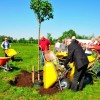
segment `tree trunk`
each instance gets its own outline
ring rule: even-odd
[[[40,79],[40,72],[39,74],[40,68],[40,54],[39,45],[40,33],[41,23],[39,22],[38,35],[38,82]]]

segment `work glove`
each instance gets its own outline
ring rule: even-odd
[[[63,65],[61,65],[61,68],[65,68],[65,66]]]

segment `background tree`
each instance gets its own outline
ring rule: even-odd
[[[63,32],[62,36],[59,38],[61,42],[62,39],[69,37],[70,39],[72,36],[76,36],[76,35],[75,31],[71,29],[71,30]]]
[[[0,42],[2,42],[3,41],[5,36],[3,35],[4,36],[0,36]]]
[[[38,31],[38,46],[39,46],[40,33],[41,23],[45,20],[50,20],[48,19],[53,18],[53,13],[52,15],[53,9],[51,3],[48,2],[48,0],[31,0],[30,4],[30,8],[33,10],[36,15],[38,22],[39,26]],[[39,79],[40,81],[39,76],[40,62],[40,52],[38,47],[38,81]]]
[[[25,38],[20,38],[19,41],[19,43],[26,43],[26,42]]]
[[[79,39],[90,39],[91,37],[91,36],[79,35],[77,33],[76,38]]]
[[[51,33],[47,33],[47,38],[51,41],[49,42],[53,43],[53,39],[51,35]]]
[[[30,37],[29,39],[29,43],[33,43],[34,41],[33,37]]]

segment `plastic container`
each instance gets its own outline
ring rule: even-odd
[[[47,89],[53,85],[57,80],[57,73],[55,67],[52,62],[45,62],[44,68],[43,77],[44,88]]]
[[[7,49],[9,50],[5,50],[5,52],[7,55],[7,56],[11,57],[16,55],[18,53],[13,49]]]
[[[10,57],[0,57],[0,66],[5,65],[8,60],[10,60]]]

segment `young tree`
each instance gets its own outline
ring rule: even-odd
[[[53,13],[52,15],[53,9],[51,3],[48,2],[48,0],[31,0],[30,4],[30,8],[33,10],[36,15],[38,22],[39,26],[38,31],[38,47],[39,45],[40,34],[40,30],[41,24],[44,20],[50,20],[48,19],[53,18]],[[40,80],[39,77],[40,61],[40,55],[39,46],[38,48],[38,80]]]

